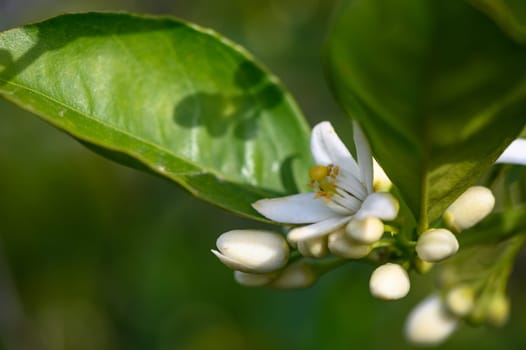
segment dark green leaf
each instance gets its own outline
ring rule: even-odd
[[[469,0],[471,3],[482,11],[486,13],[505,31],[515,40],[520,43],[526,44],[526,2],[523,0]]]
[[[421,229],[440,216],[445,208],[487,169],[511,140],[518,135],[526,121],[526,49],[515,42],[482,12],[465,2],[456,0],[356,0],[348,2],[339,12],[327,44],[326,67],[333,88],[340,102],[349,114],[360,121],[372,143],[372,147],[376,157],[402,193],[413,213],[421,221]]]
[[[175,19],[137,16],[125,14],[100,14],[93,13],[61,16],[44,22],[0,33],[0,95],[30,111],[70,134],[101,154],[128,165],[155,173],[175,181],[199,197],[243,215],[260,218],[249,204],[260,198],[295,192],[306,184],[308,167],[311,161],[308,146],[308,127],[294,102],[273,76],[266,72],[243,50],[215,33]]]

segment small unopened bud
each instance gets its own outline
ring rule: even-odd
[[[347,237],[343,229],[333,233],[329,237],[329,243],[328,245],[330,252],[336,256],[347,259],[358,259],[362,258],[366,256],[370,253],[372,249],[371,245],[363,244]]]
[[[347,224],[346,229],[346,233],[350,238],[363,244],[371,244],[377,242],[382,236],[384,232],[384,226],[381,220],[375,217],[368,217],[361,219],[353,219]]]
[[[247,273],[240,271],[234,271],[234,279],[240,284],[247,287],[260,287],[269,284],[272,280],[276,278],[276,273],[265,274],[261,274]]]
[[[373,159],[373,188],[375,192],[389,192],[392,186],[392,183],[385,172],[374,158]]]
[[[411,312],[408,317],[405,324],[405,334],[408,341],[416,345],[438,345],[449,337],[455,330],[458,324],[458,319],[450,314],[440,299],[438,295],[432,295],[418,304]]]
[[[281,271],[277,277],[270,284],[271,287],[281,289],[294,289],[305,288],[309,287],[314,284],[317,278],[317,274],[311,265],[301,259],[291,264]]]
[[[488,188],[481,186],[474,186],[469,188],[461,195],[448,207],[443,216],[443,218],[448,228],[457,233],[473,226],[486,217],[493,209],[495,203],[495,199],[492,193]]]
[[[409,277],[405,269],[403,269],[399,264],[387,263],[381,266],[380,266],[372,273],[369,284],[371,294],[377,298],[387,300],[394,300],[402,298],[406,296],[410,289],[410,284]]]
[[[459,244],[454,234],[445,229],[431,229],[424,232],[419,238],[416,247],[417,254],[420,259],[427,262],[439,262],[455,254],[459,248]]]
[[[267,273],[276,271],[285,266],[288,260],[289,252],[288,244],[283,236],[275,232],[254,230],[233,230],[222,234],[217,240],[216,244],[219,251],[211,250],[224,264],[233,269],[249,273]]]
[[[468,315],[472,310],[474,306],[475,298],[475,293],[474,289],[466,285],[461,285],[454,288],[447,293],[446,299],[446,303],[449,310],[453,314],[458,317],[464,317]]]
[[[314,238],[297,242],[297,248],[302,255],[306,257],[319,258],[326,256],[328,253],[328,240],[327,236],[322,236],[320,237]]]
[[[507,321],[509,317],[510,307],[510,301],[505,295],[501,294],[496,294],[489,303],[487,307],[486,322],[490,325],[494,327],[500,327],[504,325]]]

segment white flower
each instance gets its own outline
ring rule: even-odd
[[[284,267],[288,261],[289,253],[289,247],[283,236],[275,232],[254,230],[234,230],[221,234],[217,240],[216,244],[219,251],[211,250],[223,263],[232,269],[248,273],[267,273],[276,271]]]
[[[371,276],[369,284],[371,294],[377,298],[387,300],[394,300],[402,298],[406,296],[410,289],[410,283],[408,275],[405,269],[403,269],[400,265],[392,263],[387,263],[375,269]]]
[[[434,294],[425,299],[414,308],[409,315],[405,325],[405,330],[406,338],[412,343],[418,345],[437,345],[445,340],[454,332],[458,325],[458,319],[449,313],[438,295]]]
[[[482,186],[473,186],[469,188],[454,201],[446,210],[443,216],[443,218],[447,226],[453,231],[458,233],[475,225],[487,216],[493,209],[495,203],[495,199],[490,189]]]
[[[288,235],[289,241],[295,243],[319,237],[326,236],[348,225],[351,220],[362,220],[369,217],[381,220],[391,220],[396,217],[398,210],[398,204],[395,198],[389,193],[373,192],[373,161],[370,149],[364,134],[355,122],[354,127],[354,140],[356,148],[357,160],[355,160],[338,136],[329,122],[322,122],[313,128],[311,138],[311,152],[316,165],[309,172],[313,187],[318,191],[314,193],[303,193],[279,198],[259,200],[253,204],[254,208],[264,216],[276,222],[291,224],[308,224],[292,229]],[[352,224],[347,229],[353,237]],[[369,232],[363,232],[364,236],[369,236]]]
[[[438,262],[444,260],[453,255],[459,250],[459,244],[454,234],[448,230],[441,228],[437,229],[430,229],[424,232],[419,238],[417,242],[416,249],[419,258],[426,262]]]
[[[513,164],[526,165],[526,139],[516,139],[509,145],[497,160],[496,163],[508,163]]]

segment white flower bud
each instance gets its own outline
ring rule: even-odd
[[[406,296],[410,289],[410,284],[409,277],[405,269],[403,269],[399,264],[387,263],[381,266],[380,266],[372,273],[369,284],[371,294],[377,298],[387,300],[394,300],[402,298]]]
[[[247,273],[240,271],[234,271],[234,279],[240,284],[247,287],[260,287],[268,284],[276,277],[276,273],[265,274],[261,274]]]
[[[316,280],[317,275],[312,266],[303,260],[300,260],[291,264],[281,271],[277,278],[271,282],[270,286],[274,288],[283,289],[293,289],[306,288],[312,286]]]
[[[381,220],[375,217],[368,217],[361,219],[353,219],[347,224],[346,229],[346,233],[350,238],[363,244],[371,244],[377,242],[382,236],[384,232],[384,226]]]
[[[362,258],[366,256],[370,253],[372,249],[371,245],[362,244],[358,242],[347,237],[344,230],[340,230],[333,233],[329,236],[329,241],[328,245],[330,252],[336,256],[347,259],[357,259]]]
[[[409,315],[405,325],[405,333],[407,340],[416,345],[437,345],[445,340],[454,332],[458,325],[458,319],[451,315],[443,304],[438,295],[432,295],[425,299],[414,308]]]
[[[439,262],[455,254],[459,248],[459,244],[454,234],[448,230],[439,228],[441,229],[431,229],[423,233],[419,238],[416,247],[417,254],[420,259],[427,262]]]
[[[475,225],[487,216],[493,209],[495,203],[495,199],[492,193],[488,188],[481,186],[474,186],[469,188],[450,205],[444,213],[443,218],[447,226],[454,232],[460,232]]]
[[[326,256],[328,253],[328,240],[327,236],[318,237],[297,242],[297,246],[298,250],[302,255],[306,257],[319,258]]]
[[[211,250],[224,264],[233,269],[249,273],[264,273],[273,272],[280,269],[285,266],[288,260],[289,252],[289,247],[284,237],[277,233],[268,231],[250,230],[233,230],[222,234],[217,240],[216,244],[219,251]]]
[[[373,186],[374,192],[389,192],[392,186],[392,182],[391,181],[388,177],[385,172],[374,158],[373,159]]]
[[[475,300],[475,291],[470,287],[466,285],[461,285],[454,288],[447,293],[446,299],[446,303],[449,310],[451,312],[458,317],[464,317],[468,315],[472,310],[474,306]]]
[[[504,325],[507,321],[509,317],[510,307],[510,301],[506,296],[501,294],[496,294],[490,302],[487,307],[486,322],[490,325],[494,327],[500,327]]]

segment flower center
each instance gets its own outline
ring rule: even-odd
[[[309,176],[310,180],[309,187],[316,188],[316,198],[322,198],[330,199],[332,195],[336,193],[336,189],[335,180],[338,175],[339,171],[339,167],[330,164],[326,166],[317,165],[313,166],[309,171]]]

